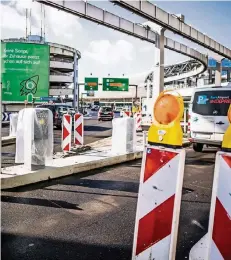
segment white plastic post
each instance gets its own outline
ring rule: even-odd
[[[113,119],[112,124],[112,153],[119,154],[134,152],[136,144],[136,139],[135,122],[134,118],[130,118],[129,117],[125,118],[117,118]]]
[[[17,127],[18,117],[18,113],[12,113],[14,114],[10,114],[10,129],[9,136],[13,136],[12,137],[16,136]]]
[[[77,112],[74,116],[74,144],[77,145],[83,145],[84,143],[84,118],[82,114],[78,113]]]

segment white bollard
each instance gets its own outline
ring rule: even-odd
[[[12,113],[14,114],[10,114],[10,126],[9,131],[10,129],[9,133],[9,136],[14,137],[16,136],[17,129],[18,117],[18,113]]]
[[[117,153],[115,154],[134,152],[134,151],[136,147],[136,139],[135,122],[134,118],[130,118],[129,117],[125,118],[117,118],[113,119],[112,124],[112,153]]]
[[[25,168],[29,170],[37,170],[45,167],[47,160],[51,160],[53,157],[53,117],[52,113],[49,109],[43,108],[26,108],[19,111],[18,123],[17,127],[16,140],[16,150],[15,163],[24,163]]]

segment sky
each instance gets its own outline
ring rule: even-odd
[[[52,42],[63,44],[76,48],[81,52],[81,58],[79,62],[79,78],[82,82],[85,76],[89,76],[104,77],[109,75],[112,77],[119,77],[123,75],[127,76],[141,73],[150,70],[154,64],[154,45],[108,28],[53,8],[45,6],[46,14],[45,22],[46,24],[46,40]],[[190,24],[202,32],[215,39],[225,46],[231,48],[231,32],[230,28],[231,24],[231,2],[213,1],[206,1],[202,2],[198,1],[151,1],[164,10],[174,14],[184,14],[186,23]],[[24,37],[26,33],[26,29],[25,7],[31,6],[32,13],[31,30],[31,34],[40,34],[41,12],[41,4],[35,2],[31,3],[27,0],[9,1],[1,0],[1,39],[10,38]],[[88,1],[92,4],[121,16],[134,22],[142,23],[147,21],[146,20],[133,14],[130,12],[112,4],[108,1]],[[165,50],[165,65],[172,64],[189,59],[189,58],[169,50]],[[168,31],[165,31],[166,36],[199,50],[206,54],[208,51],[201,47],[187,40]]]

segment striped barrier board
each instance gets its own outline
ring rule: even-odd
[[[123,117],[131,117],[132,113],[129,111],[123,111]]]
[[[157,147],[147,146],[144,152],[141,173],[136,218],[134,237],[132,259],[135,260],[159,259],[164,260],[175,259],[177,237],[181,199],[183,181],[185,158],[185,150],[163,149]]]
[[[64,114],[63,116],[62,125],[62,150],[65,151],[70,151],[71,149],[71,141],[72,125],[72,116],[68,114]]]
[[[142,121],[142,114],[140,113],[135,113],[134,118],[135,116],[136,124],[136,131],[142,131],[141,123]]]
[[[209,225],[208,232],[198,243],[194,245],[190,252],[189,259],[218,260],[231,260],[231,153],[218,152],[216,157],[213,186],[211,203]]]
[[[83,121],[83,115],[79,113],[76,113],[74,116],[74,144],[77,145],[83,145],[84,141],[83,132],[84,134]]]

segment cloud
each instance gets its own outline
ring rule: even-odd
[[[54,8],[48,7],[46,7],[47,13],[46,15],[48,24],[52,28],[52,32],[56,35],[54,36],[59,36],[71,38],[76,38],[76,33],[77,33],[82,30],[82,26],[79,21],[79,18],[75,16],[60,10]]]
[[[12,0],[14,1],[1,1],[1,33],[4,38],[11,37],[21,37],[25,35],[26,25],[26,8],[32,8],[31,9],[31,34],[40,34],[41,19],[44,20],[43,15],[41,12],[41,4],[34,2],[32,4],[32,0],[26,0],[18,1]],[[43,5],[43,10],[45,7],[45,21],[46,27],[47,37],[51,41],[56,41],[61,43],[58,39],[61,39],[62,43],[64,44],[68,45],[68,42],[72,42],[76,38],[76,34],[82,29],[82,25],[78,21],[79,18],[54,8],[48,7]],[[28,29],[30,27],[28,18]],[[29,14],[29,9],[28,10],[28,16]],[[11,22],[16,21],[18,22]]]
[[[125,40],[119,40],[114,43],[115,44],[112,43],[108,40],[100,40],[98,41],[93,41],[90,43],[89,50],[84,51],[83,56],[84,57],[88,57],[98,62],[106,65],[107,64],[115,64],[124,61],[130,61],[134,60],[135,56],[135,53],[133,45],[129,42]]]

